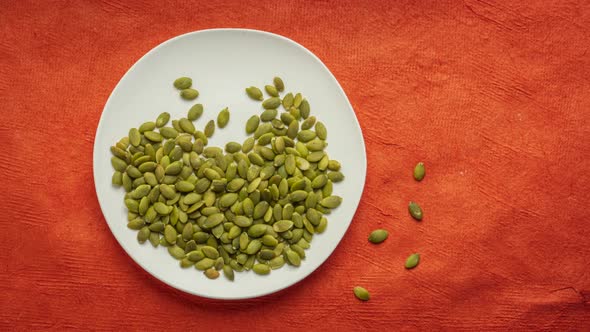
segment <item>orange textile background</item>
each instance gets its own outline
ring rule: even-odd
[[[0,192],[0,330],[227,330],[270,331],[499,330],[590,330],[590,2],[565,0],[543,1],[368,1],[122,1],[25,1],[1,0],[0,5],[0,178],[3,186]],[[333,255],[307,279],[283,291],[258,299],[227,302],[187,295],[162,284],[135,264],[115,241],[101,213],[94,190],[92,170],[92,151],[96,127],[107,97],[128,68],[152,47],[181,33],[220,27],[253,28],[277,33],[297,41],[320,57],[340,82],[354,107],[366,141],[368,169],[364,194],[350,228]],[[377,227],[390,230],[389,239],[378,247],[367,242],[368,233]],[[410,199],[422,204],[425,216],[421,224],[411,220],[406,209]],[[415,251],[422,254],[421,264],[411,272],[402,268],[406,257]],[[412,179],[412,168],[419,161],[425,161],[427,176],[420,184]],[[372,300],[362,303],[351,294],[356,284],[370,289]]]

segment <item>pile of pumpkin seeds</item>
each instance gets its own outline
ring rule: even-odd
[[[209,120],[201,132],[194,124],[204,113],[204,105],[196,104],[189,109],[186,117],[170,121],[170,113],[161,113],[156,120],[143,123],[137,128],[131,128],[128,135],[112,146],[113,185],[123,187],[126,192],[124,202],[128,210],[128,229],[137,230],[137,238],[140,243],[148,242],[155,247],[164,246],[183,268],[195,267],[211,279],[219,278],[220,270],[230,280],[234,281],[234,272],[253,270],[257,274],[264,275],[287,264],[299,266],[305,258],[314,234],[324,232],[328,222],[326,215],[341,204],[342,198],[332,194],[334,183],[344,180],[339,161],[330,159],[326,151],[327,127],[310,114],[310,103],[299,93],[287,93],[282,96],[285,83],[276,76],[272,84],[263,88],[269,96],[266,100],[258,87],[248,87],[245,94],[262,104],[263,112],[249,118],[245,125],[245,132],[250,135],[244,142],[229,142],[223,147],[208,146],[208,140],[215,132],[216,126],[223,129],[230,120],[230,110],[226,108],[218,112],[217,121]],[[182,98],[193,101],[200,93],[192,87],[192,78],[182,77],[173,82]]]

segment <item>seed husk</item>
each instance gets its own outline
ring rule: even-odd
[[[190,88],[192,85],[192,79],[188,77],[179,77],[181,78],[177,78],[173,83],[174,87],[179,90],[182,90]]]
[[[359,286],[355,286],[353,290],[354,295],[360,300],[364,301],[368,301],[370,299],[370,295],[368,291],[364,288]]]
[[[425,168],[423,163],[421,162],[420,162],[415,166],[413,174],[414,178],[416,181],[420,181],[424,178],[425,174]]]
[[[261,90],[256,87],[252,86],[245,89],[245,90],[248,96],[253,99],[256,100],[262,101],[263,99],[263,95]]]
[[[423,212],[421,208],[418,204],[414,202],[410,202],[408,206],[408,209],[410,214],[415,220],[420,221],[422,220],[423,216]]]
[[[217,119],[217,124],[219,128],[225,128],[227,125],[230,119],[230,113],[227,107],[225,108],[219,112]]]
[[[412,269],[416,267],[419,264],[420,260],[420,254],[416,253],[414,253],[408,257],[405,263],[405,268],[408,269]]]
[[[188,100],[193,100],[197,98],[199,94],[199,93],[197,90],[190,88],[186,89],[183,89],[180,93],[180,95],[183,99]]]
[[[388,231],[387,231],[383,229],[378,229],[376,230],[375,230],[370,234],[368,239],[371,243],[378,244],[386,240],[388,236]]]

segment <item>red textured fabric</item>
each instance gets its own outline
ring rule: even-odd
[[[590,324],[590,138],[590,4],[584,1],[474,1],[288,1],[33,1],[0,1],[0,178],[3,186],[0,192],[0,330],[138,330],[143,329],[283,331],[337,330],[341,331],[424,330],[589,330]],[[112,89],[128,68],[151,48],[176,35],[213,27],[243,27],[270,31],[292,38],[319,56],[340,81],[356,112],[367,143],[368,171],[365,191],[351,227],[332,257],[305,281],[279,293],[257,299],[233,302],[215,301],[183,294],[160,283],[135,264],[114,240],[98,207],[92,176],[92,153],[95,130],[103,107]],[[378,247],[366,242],[370,230],[380,227],[390,230],[390,238]],[[424,206],[425,220],[417,224],[407,214],[407,203],[412,199]],[[413,271],[403,270],[404,259],[412,252],[422,253],[422,263]],[[417,161],[425,161],[428,176],[419,184],[412,179],[412,169]],[[351,293],[356,284],[366,286],[373,296],[369,302],[359,302]]]

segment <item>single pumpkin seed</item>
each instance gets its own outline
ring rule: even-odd
[[[187,114],[187,116],[188,120],[193,121],[195,121],[199,119],[203,113],[204,109],[202,104],[194,104],[189,110]]]
[[[155,123],[157,128],[160,128],[164,126],[169,122],[170,118],[170,114],[167,112],[162,112],[157,118]]]
[[[209,120],[211,121],[208,121],[204,129],[204,133],[207,138],[213,136],[215,129],[215,124],[214,120]]]
[[[370,295],[368,291],[364,288],[359,286],[355,286],[353,290],[354,295],[360,300],[364,301],[368,301],[370,299]]]
[[[276,109],[267,109],[261,113],[260,118],[263,122],[268,122],[276,118],[277,114],[278,113]]]
[[[190,88],[192,85],[192,79],[188,77],[179,77],[181,78],[177,78],[173,83],[174,87],[179,90],[182,90]]]
[[[273,83],[277,90],[280,92],[284,91],[284,87],[285,88],[283,80],[279,77],[274,77],[273,79]]]
[[[420,260],[420,254],[416,253],[414,253],[408,257],[405,263],[405,268],[408,269],[412,269],[416,267],[419,264]]]
[[[270,273],[271,269],[268,265],[264,264],[254,264],[254,265],[252,268],[252,269],[256,274],[261,275],[267,275]]]
[[[181,90],[180,95],[183,99],[188,100],[193,100],[197,98],[199,94],[199,93],[196,89],[189,88]]]
[[[299,108],[301,117],[306,120],[309,116],[310,112],[310,107],[308,102],[306,99],[302,99],[302,100],[299,106],[295,106]]]
[[[422,220],[423,216],[423,212],[421,208],[418,204],[414,202],[410,202],[408,206],[408,209],[410,214],[415,220],[420,221]]]
[[[276,109],[281,103],[281,99],[277,97],[272,97],[263,101],[262,106],[266,109]]]
[[[272,85],[267,85],[265,86],[265,90],[270,96],[274,97],[278,97],[279,96],[278,91],[276,87]]]
[[[223,273],[226,278],[231,281],[234,281],[234,271],[230,265],[224,265],[223,268]]]
[[[376,230],[375,230],[370,234],[368,239],[371,243],[378,244],[386,240],[388,236],[388,231],[387,231],[383,229],[378,229]]]
[[[219,128],[223,128],[226,127],[230,119],[230,113],[227,107],[225,108],[219,112],[217,119],[217,124]]]
[[[423,163],[421,162],[420,162],[415,166],[413,174],[414,178],[416,181],[420,181],[424,178],[425,174],[425,168]]]
[[[256,100],[262,101],[263,99],[263,95],[261,90],[256,87],[252,86],[249,87],[245,89],[245,90],[248,96],[253,99]]]

